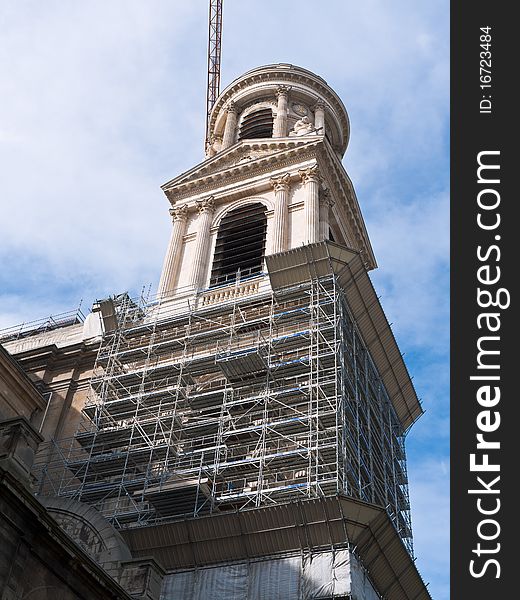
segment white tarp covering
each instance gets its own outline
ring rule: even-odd
[[[316,552],[288,557],[240,563],[169,574],[164,578],[161,600],[320,600],[345,597],[350,593],[358,600],[378,600],[379,598],[365,572],[354,556],[347,550],[339,550],[324,552]]]
[[[287,598],[287,600],[300,600],[300,582],[301,560],[299,556],[292,556],[275,560],[266,560],[250,563],[248,572],[249,578],[249,595],[243,598],[249,600],[272,600],[274,598]]]
[[[349,554],[348,550],[305,554],[303,560],[303,587],[302,600],[312,600],[326,598],[330,598],[347,595],[350,591],[349,560]]]
[[[166,576],[163,580],[161,595],[161,599],[189,599],[193,598],[195,571],[186,571]]]
[[[333,579],[333,573],[334,555],[330,552],[305,555],[303,561],[303,585],[302,596],[303,600],[313,600],[316,598],[323,598],[332,597],[334,584]]]
[[[193,600],[208,600],[212,598],[219,598],[233,600],[242,600],[247,597],[248,579],[248,573],[247,564],[237,564],[199,570],[196,575],[194,589]]]
[[[364,600],[379,600],[380,596],[375,591],[366,573],[355,556],[352,556],[350,572],[350,576],[352,584],[352,589],[356,590],[357,596],[355,596]]]
[[[298,556],[294,557],[287,557],[282,559],[253,562],[249,564],[249,569],[250,589],[246,600],[273,600],[275,599],[300,600],[301,558]]]

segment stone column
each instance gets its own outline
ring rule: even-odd
[[[185,234],[188,212],[187,206],[183,205],[169,209],[173,222],[173,226],[168,248],[165,258],[158,290],[158,296],[172,295],[173,291],[173,287],[177,277],[183,245],[183,239]]]
[[[313,243],[319,241],[319,193],[320,179],[318,171],[318,165],[314,165],[309,168],[298,170],[305,189],[305,203],[304,207],[306,232],[304,240],[306,244]]]
[[[318,135],[325,135],[325,105],[322,100],[318,100],[314,108],[314,125],[317,131]]]
[[[277,113],[273,128],[273,138],[286,137],[287,135],[287,111],[288,95],[289,87],[281,85],[277,89]]]
[[[197,234],[196,235],[194,255],[192,259],[192,264],[189,282],[192,287],[197,290],[201,288],[208,263],[208,253],[210,237],[210,230],[213,218],[215,207],[214,197],[211,196],[198,202]]]
[[[237,120],[237,112],[236,105],[231,100],[227,107],[227,114],[221,148],[223,150],[229,147],[234,144]]]
[[[329,231],[330,223],[329,214],[330,210],[334,203],[332,198],[328,189],[324,189],[320,197],[320,225],[319,223],[320,231],[320,240],[329,240]]]
[[[282,175],[273,177],[270,180],[275,192],[275,204],[273,220],[273,227],[272,246],[271,250],[273,254],[287,250],[288,226],[288,200],[290,185],[290,174],[287,173]]]

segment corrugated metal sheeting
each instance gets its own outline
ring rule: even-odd
[[[350,593],[358,600],[378,600],[378,596],[361,566],[348,549],[322,552],[307,552],[281,558],[273,557],[265,560],[229,565],[225,565],[169,574],[164,578],[161,600],[211,600],[220,598],[228,600],[313,600],[345,597]]]
[[[376,589],[387,600],[430,600],[429,594],[408,552],[383,508],[339,495],[338,497],[307,500],[248,510],[213,515],[164,524],[160,527],[146,527],[121,531],[135,557],[151,555],[168,570],[206,567],[212,565],[250,560],[269,556],[299,552],[318,552],[336,548],[341,551],[348,544],[354,548]],[[317,558],[313,573],[328,569]],[[214,595],[210,598],[235,598],[231,595]]]

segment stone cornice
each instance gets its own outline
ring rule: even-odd
[[[318,149],[318,163],[321,163],[323,177],[334,198],[343,200],[335,203],[334,210],[343,212],[351,231],[354,236],[356,244],[361,250],[361,255],[367,270],[377,268],[377,264],[355,192],[352,183],[341,162],[326,140]]]
[[[245,141],[239,142],[227,150],[162,186],[164,192],[172,204],[183,199],[212,189],[223,182],[227,184],[250,177],[252,172],[260,174],[295,163],[295,158],[304,160],[311,151],[313,156],[319,144],[323,143],[323,137],[313,135],[311,139],[302,137],[296,142],[270,140],[250,143]],[[270,152],[262,156],[243,162],[239,160],[250,151],[265,150]],[[230,160],[234,155],[237,160],[234,164],[229,164]]]
[[[5,518],[21,540],[38,540],[32,549],[35,556],[45,556],[48,563],[41,563],[47,568],[52,564],[52,571],[65,582],[70,574],[70,581],[77,580],[78,584],[72,587],[77,592],[66,596],[73,597],[105,598],[107,600],[131,600],[136,597],[126,592],[117,581],[60,527],[52,515],[20,479],[0,466],[0,493],[6,513]],[[63,595],[54,593],[53,597],[63,597]],[[37,597],[42,596],[41,591]]]
[[[21,365],[24,371],[29,372],[45,369],[54,370],[58,368],[63,369],[72,368],[81,364],[88,368],[93,367],[99,346],[99,341],[87,344],[82,341],[59,347],[53,343],[37,347],[25,349],[17,349],[16,346],[12,348],[12,352]]]

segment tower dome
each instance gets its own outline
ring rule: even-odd
[[[282,63],[258,67],[247,72],[235,80],[225,88],[216,101],[210,116],[207,155],[210,157],[242,140],[249,139],[281,138],[310,136],[323,136],[340,158],[344,155],[349,141],[349,123],[347,111],[339,97],[322,78],[308,70],[289,64]]]

